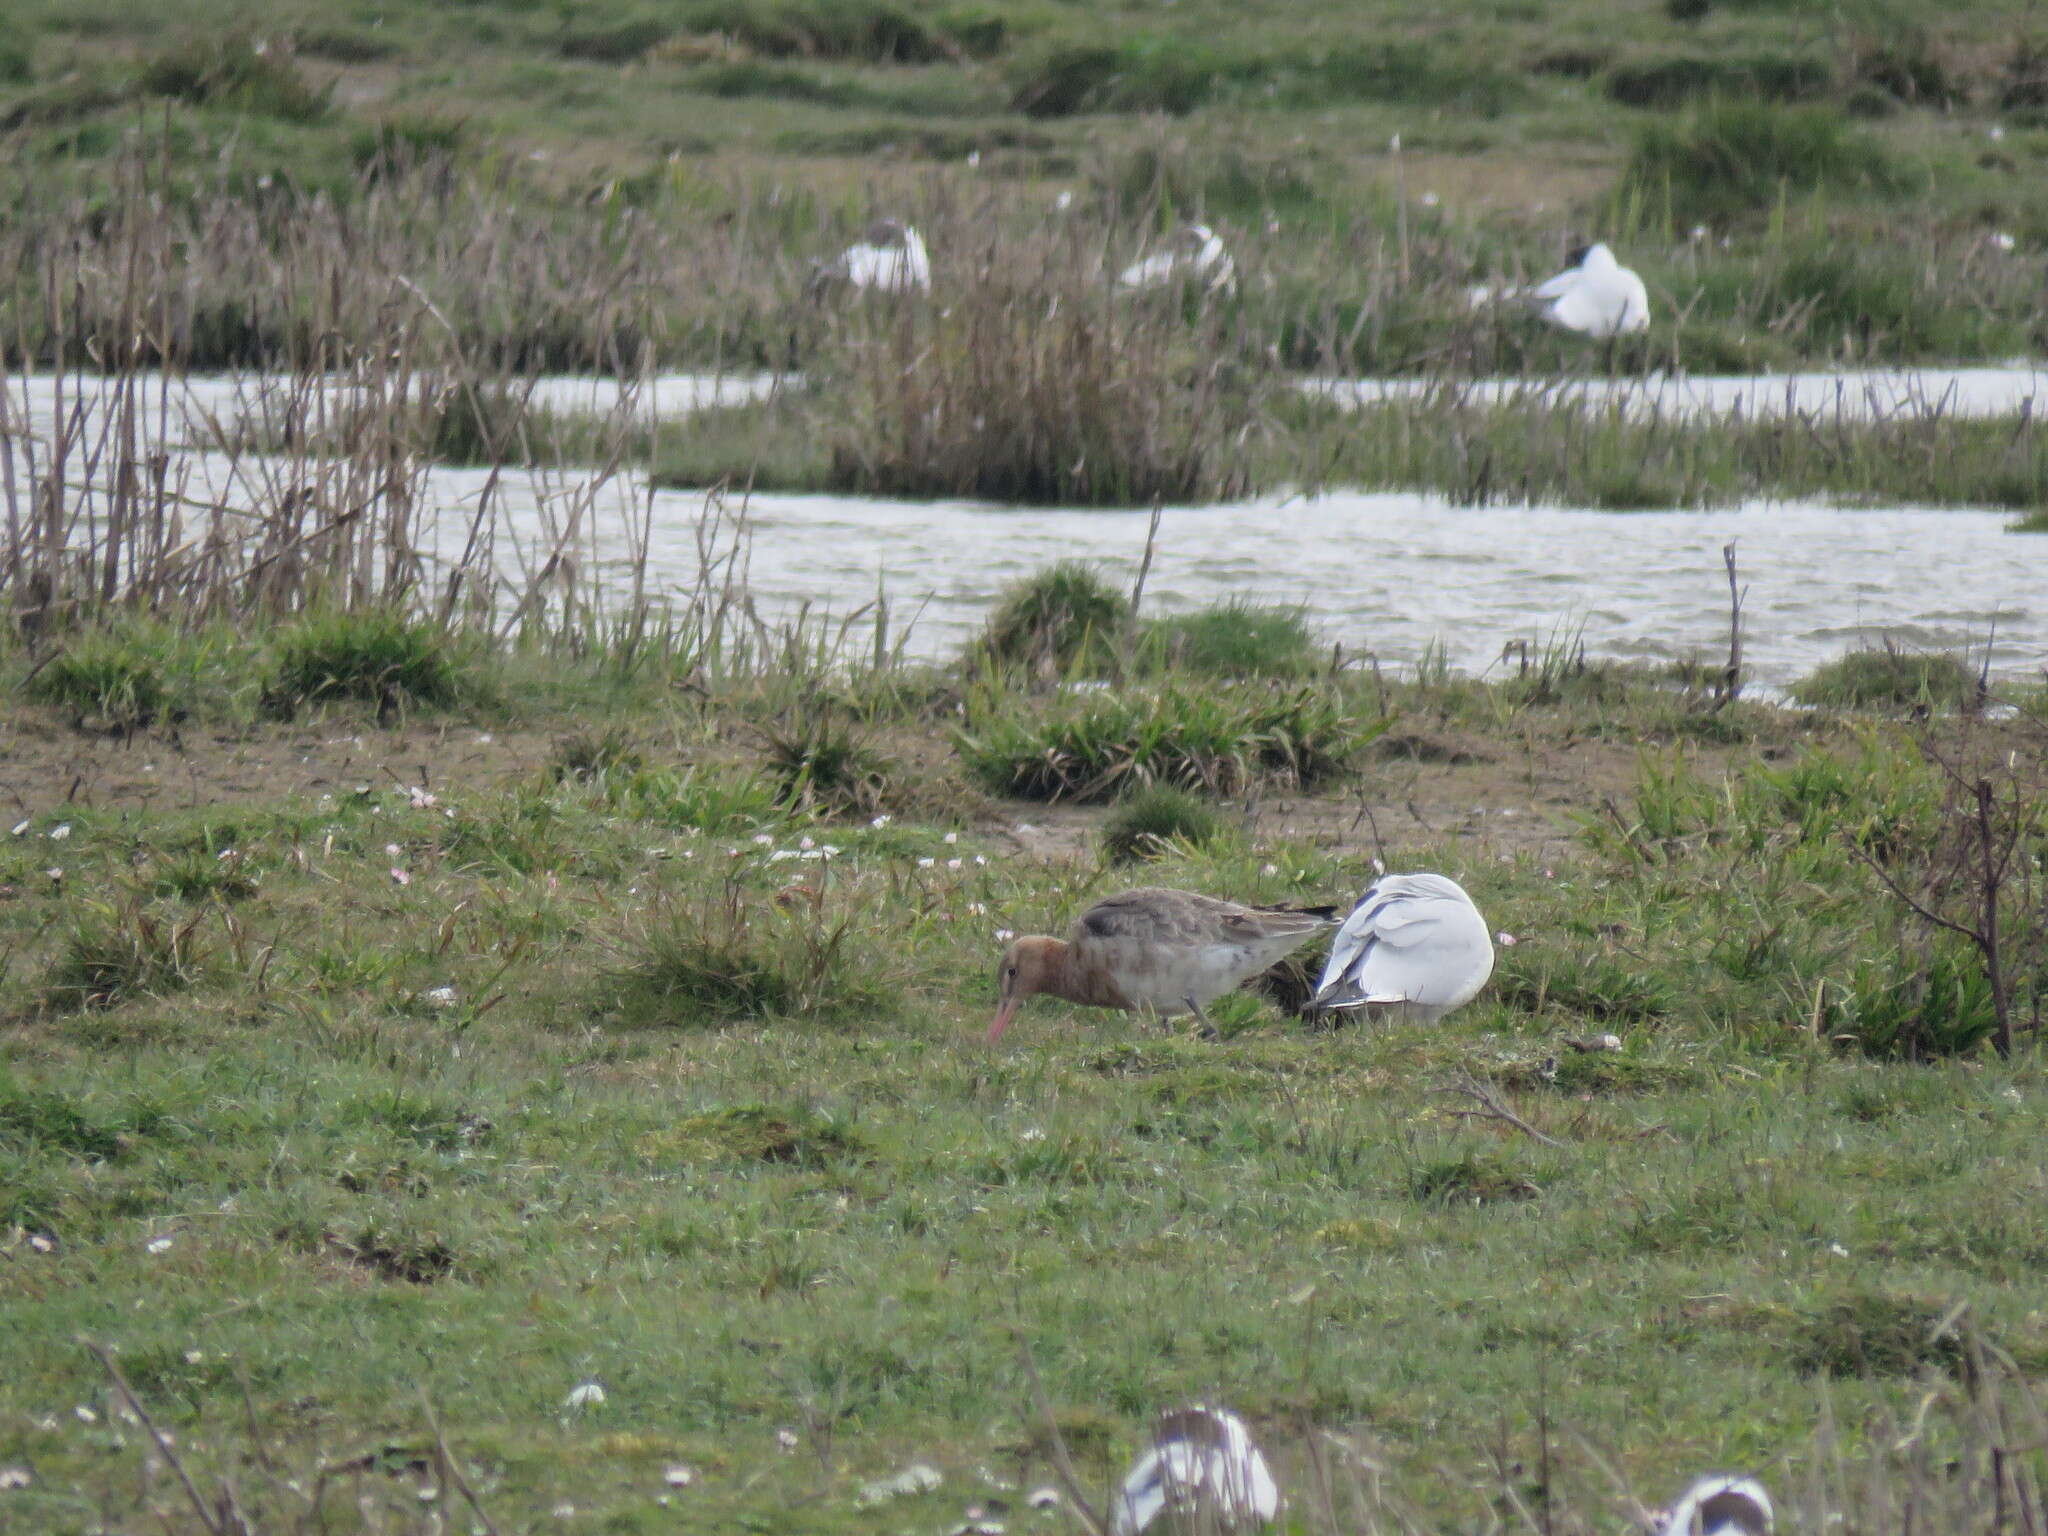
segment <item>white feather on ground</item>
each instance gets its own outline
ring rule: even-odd
[[[1155,1427],[1153,1444],[1133,1465],[1116,1498],[1111,1536],[1178,1530],[1223,1532],[1272,1523],[1279,1511],[1279,1490],[1265,1459],[1240,1417],[1226,1409],[1197,1405],[1162,1415]]]
[[[1429,1024],[1471,1001],[1489,979],[1494,961],[1493,943],[1485,921],[1461,886],[1444,875],[1422,873],[1384,876],[1372,885],[1337,933],[1311,1006],[1322,1010],[1374,1006],[1400,1010],[1405,1017]]]
[[[1209,291],[1227,290],[1235,284],[1235,265],[1221,241],[1207,225],[1188,224],[1176,231],[1165,248],[1128,265],[1117,279],[1120,287],[1132,290],[1155,289],[1183,281],[1198,281]]]
[[[1716,1474],[1697,1480],[1668,1511],[1658,1536],[1768,1536],[1773,1529],[1774,1511],[1766,1491],[1756,1480],[1725,1474]]]

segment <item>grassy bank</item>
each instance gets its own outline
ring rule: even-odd
[[[812,666],[809,648],[465,649],[421,627],[310,622],[279,631],[121,629],[6,655],[8,777],[25,795],[0,856],[0,943],[9,976],[0,1095],[1,1303],[17,1366],[0,1386],[0,1464],[30,1471],[9,1515],[55,1531],[162,1510],[173,1529],[204,1527],[85,1341],[103,1343],[205,1497],[227,1477],[259,1530],[314,1517],[408,1529],[471,1497],[501,1530],[574,1514],[612,1529],[945,1526],[1048,1481],[1048,1438],[1017,1353],[1027,1343],[1063,1439],[1092,1485],[1122,1462],[1158,1403],[1220,1395],[1249,1413],[1283,1467],[1295,1528],[1461,1529],[1547,1501],[1562,1528],[1600,1528],[1709,1463],[1763,1470],[1812,1529],[1847,1511],[1889,1530],[1909,1498],[1975,1508],[1994,1446],[2026,1477],[2037,1461],[1972,1405],[2048,1368],[2034,1285],[2045,1244],[2034,1130],[2048,1093],[2031,1035],[2002,1060],[1980,967],[1891,893],[1968,918],[1958,783],[1981,771],[2025,850],[2041,838],[2036,726],[1938,714],[1922,728],[1779,713],[1560,658],[1500,683],[1345,674],[1294,687],[1352,727],[1353,755],[1320,788],[1283,763],[1197,789],[1216,821],[1138,843],[1099,813],[990,798],[967,740],[991,722],[1071,722],[1073,705],[1030,670]],[[1136,852],[1149,879],[1265,901],[1348,900],[1382,860],[1461,877],[1505,939],[1489,992],[1446,1027],[1314,1030],[1250,991],[1215,1008],[1221,1039],[1038,1004],[994,1055],[980,1041],[1000,932],[1051,929],[1130,877],[1109,862]],[[2036,898],[2016,883],[2005,912],[2005,977],[2023,1026],[2041,973]],[[1270,684],[1180,682],[1222,713]],[[1548,1141],[1471,1110],[1470,1078]],[[835,725],[794,747],[777,729],[797,706]],[[941,1473],[938,1491],[884,1496],[912,1461]],[[1141,676],[1099,698],[1140,711],[1156,684]]]

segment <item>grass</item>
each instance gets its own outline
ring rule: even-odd
[[[1234,601],[1196,611],[1152,620],[1144,628],[1150,663],[1170,672],[1230,678],[1300,678],[1313,669],[1319,659],[1317,642],[1302,614],[1296,610]]]
[[[272,674],[264,696],[266,708],[286,717],[310,705],[343,700],[371,702],[383,718],[405,709],[443,707],[457,702],[466,687],[451,637],[399,613],[372,610],[357,612],[338,611],[309,617],[283,630],[277,638]]]
[[[1156,859],[1177,843],[1198,847],[1210,842],[1222,831],[1222,822],[1213,807],[1194,794],[1167,786],[1153,785],[1120,802],[1105,819],[1101,834],[1103,855],[1114,864]]]
[[[305,1505],[280,1479],[370,1454],[355,1501],[406,1531],[445,1451],[501,1530],[567,1503],[620,1530],[692,1520],[867,1533],[985,1498],[980,1466],[1032,1488],[1049,1476],[1016,1328],[1090,1486],[1121,1468],[1161,1403],[1220,1395],[1249,1415],[1291,1495],[1314,1486],[1302,1421],[1371,1453],[1384,1494],[1340,1471],[1337,1521],[1302,1506],[1308,1530],[1399,1518],[1416,1531],[1475,1528],[1504,1495],[1486,1448],[1535,1464],[1549,1414],[1585,1438],[1551,1437],[1553,1507],[1594,1530],[1622,1520],[1609,1467],[1654,1498],[1675,1492],[1674,1465],[1754,1468],[1799,1512],[1887,1523],[1909,1495],[1979,1526],[1972,1474],[1914,1479],[1902,1431],[1922,1405],[1943,1466],[1989,1458],[1972,1391],[2017,1392],[1975,1340],[2033,1371],[2048,1355],[2033,1290],[2048,1232],[2028,1169],[2047,1086],[2031,1039],[2011,1061],[1932,1033],[1942,974],[1917,991],[1919,945],[1850,843],[1914,869],[1942,807],[1932,767],[1899,725],[1856,726],[1744,706],[1742,738],[1647,761],[1606,812],[1598,787],[1669,704],[1645,684],[1385,679],[1384,707],[1424,730],[1449,720],[1496,758],[1534,750],[1584,776],[1585,825],[1506,847],[1396,819],[1400,801],[1514,803],[1517,771],[1421,760],[1248,805],[1238,832],[1148,844],[1144,880],[1269,902],[1348,901],[1371,877],[1374,810],[1390,861],[1454,872],[1505,930],[1499,982],[1446,1026],[1315,1033],[1252,994],[1219,1002],[1213,1041],[1040,1003],[996,1054],[980,1043],[1002,931],[1056,931],[1120,877],[1096,867],[1100,844],[1140,801],[1074,817],[1084,836],[1020,853],[1032,804],[821,823],[759,766],[756,726],[808,696],[786,653],[756,671],[622,671],[600,651],[548,656],[526,643],[491,663],[508,680],[461,715],[376,723],[376,699],[329,699],[320,731],[264,721],[231,694],[196,689],[179,793],[71,808],[30,774],[32,828],[0,842],[0,949],[19,998],[0,1064],[0,1220],[20,1232],[0,1293],[16,1366],[0,1389],[0,1464],[34,1467],[11,1507],[43,1529],[89,1493],[96,1520],[176,1512],[82,1339],[105,1342],[203,1491],[227,1473],[267,1529]],[[838,675],[876,740],[927,780],[960,773],[929,695]],[[9,738],[73,755],[162,753],[167,726],[74,746],[66,706],[10,696]],[[967,729],[1114,708],[1149,719],[1156,693],[1134,683],[1103,693],[975,700]],[[1288,687],[1187,677],[1160,719],[1294,707]],[[2025,748],[2027,723],[1938,718],[1942,750]],[[1919,1009],[1911,1042],[1856,1038],[1880,986]],[[1549,1147],[1438,1091],[1478,1075]],[[916,1460],[940,1469],[939,1491],[872,1506],[862,1496]],[[1363,719],[1367,681],[1336,673],[1308,690],[1317,707]],[[230,847],[250,886],[234,895],[186,881]],[[216,664],[248,671],[267,642],[252,633]],[[2036,974],[2022,923],[2013,974]],[[1620,1050],[1568,1047],[1611,1030]]]
[[[1000,665],[1032,668],[1055,675],[1101,667],[1120,650],[1133,622],[1130,600],[1081,562],[1062,562],[1013,584],[998,598],[979,643],[979,651]]]
[[[1918,652],[1887,645],[1853,650],[1819,668],[1792,686],[1792,695],[1803,703],[1838,708],[1895,711],[1964,708],[1980,700],[1979,678],[1965,657],[1949,652]]]
[[[1155,784],[1231,795],[1265,782],[1312,788],[1336,778],[1385,724],[1367,724],[1349,715],[1341,703],[1310,689],[1201,690],[1168,683],[1155,689],[1104,693],[1084,692],[1025,711],[1013,697],[990,697],[972,708],[954,744],[970,776],[990,792],[1024,799],[1097,801]]]

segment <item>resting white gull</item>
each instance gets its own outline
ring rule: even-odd
[[[1666,1514],[1658,1536],[1768,1536],[1773,1528],[1774,1511],[1767,1493],[1756,1480],[1725,1474],[1715,1474],[1696,1481]]]
[[[1134,1463],[1115,1500],[1111,1536],[1136,1536],[1145,1532],[1229,1532],[1272,1523],[1279,1512],[1279,1490],[1265,1459],[1240,1418],[1227,1409],[1196,1405],[1160,1415],[1151,1447]]]
[[[1566,270],[1528,289],[1476,287],[1469,296],[1474,309],[1498,302],[1531,301],[1540,306],[1539,313],[1553,324],[1601,340],[1644,331],[1649,325],[1649,302],[1646,287],[1636,272],[1620,265],[1604,242],[1575,249]]]
[[[843,281],[857,288],[893,295],[930,290],[930,262],[924,242],[916,229],[895,218],[884,218],[869,226],[862,242],[849,247],[816,274],[815,283]]]
[[[1311,1007],[1324,1010],[1379,1006],[1419,1022],[1432,1023],[1472,1000],[1488,980],[1495,959],[1487,924],[1462,887],[1448,877],[1432,873],[1386,875],[1372,885],[1336,934]]]
[[[1127,266],[1118,278],[1118,285],[1125,289],[1150,290],[1185,281],[1198,281],[1208,292],[1229,291],[1235,284],[1235,264],[1217,235],[1205,224],[1186,224],[1176,231],[1164,248]]]

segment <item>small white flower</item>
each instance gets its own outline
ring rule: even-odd
[[[2001,141],[2005,135],[2005,130],[2003,126],[1998,124],[1993,124],[1987,130],[1987,137],[1994,142]]]
[[[1379,857],[1374,857],[1370,862],[1375,875],[1384,876],[1386,869],[1384,862]]]
[[[784,1427],[776,1429],[775,1438],[778,1449],[785,1453],[795,1452],[800,1443],[798,1435],[790,1428]]]
[[[769,833],[756,833],[751,840],[755,846],[769,846],[773,844],[774,838]]]
[[[948,845],[953,845],[958,843],[958,835],[957,831],[949,831],[943,835],[942,842]]]
[[[145,1251],[152,1255],[158,1255],[171,1249],[174,1245],[174,1238],[169,1235],[162,1235],[148,1241],[145,1246]]]
[[[61,881],[64,877],[64,870],[56,865],[45,869],[46,876],[53,882]]]
[[[946,861],[946,866],[948,870],[955,871],[962,869],[964,863],[961,859],[956,857]]]
[[[395,843],[387,843],[384,848],[387,857],[395,859],[402,855],[402,846]]]
[[[805,835],[800,838],[798,845],[799,850],[807,851],[813,849],[816,845],[814,840],[810,835]]]
[[[603,1404],[606,1400],[606,1393],[602,1385],[594,1380],[579,1383],[565,1398],[564,1407],[575,1410]]]
[[[95,1410],[85,1405],[77,1405],[74,1409],[74,1415],[79,1421],[90,1424],[98,1421],[99,1416]]]
[[[1514,947],[1519,940],[1512,934],[1504,930],[1496,933],[1495,938],[1496,942],[1503,947]]]
[[[665,1468],[664,1481],[667,1486],[679,1488],[691,1486],[695,1481],[697,1476],[696,1470],[687,1465],[678,1463]]]
[[[1697,224],[1690,230],[1690,240],[1695,243],[1705,240],[1710,232],[1707,226],[1703,224]]]
[[[996,929],[994,939],[998,942],[1006,943],[1015,937],[1014,931],[1006,928]]]
[[[1996,249],[2002,252],[2009,252],[2013,250],[2017,243],[2014,236],[2004,231],[1996,231],[1990,237],[1989,243]]]
[[[393,882],[402,887],[408,886],[411,882],[411,875],[403,869],[395,866],[388,871]]]
[[[185,1352],[183,1358],[187,1364],[198,1365],[204,1361],[205,1357],[203,1350],[193,1349]]]
[[[15,824],[11,829],[11,836],[22,837],[29,829],[31,825],[31,820],[25,819]]]
[[[872,818],[870,822],[871,828],[879,830],[889,825],[893,818],[887,814],[881,814]]]
[[[1029,1507],[1038,1511],[1048,1511],[1058,1508],[1061,1502],[1061,1494],[1052,1486],[1043,1486],[1032,1490],[1026,1495],[1026,1501]]]
[[[37,1252],[47,1254],[53,1252],[56,1246],[55,1241],[42,1233],[30,1234],[29,1243]]]
[[[5,1467],[0,1467],[0,1491],[12,1491],[30,1486],[33,1480],[32,1474],[27,1467],[10,1465]]]
[[[1401,150],[1401,136],[1398,132],[1390,136],[1389,145],[1389,153],[1394,154],[1399,154]]]
[[[979,854],[973,855],[973,863],[978,867],[985,867],[988,863],[986,856]]]
[[[457,989],[451,985],[443,985],[429,990],[422,994],[422,999],[431,1007],[437,1009],[447,1009],[455,1006],[460,998]]]
[[[432,808],[438,804],[438,797],[421,786],[412,786],[409,791],[410,805],[416,809]]]
[[[1071,190],[1062,189],[1054,200],[1054,208],[1058,211],[1065,211],[1071,207],[1073,199]]]
[[[1439,203],[1438,195],[1432,191],[1424,191],[1419,200],[1421,205],[1427,208],[1436,208]]]
[[[1837,1241],[1830,1241],[1827,1251],[1834,1256],[1845,1258],[1849,1256],[1849,1250]]]
[[[1026,1127],[1018,1132],[1018,1141],[1029,1144],[1044,1141],[1046,1133],[1042,1128],[1034,1127]]]
[[[489,733],[480,733],[476,739],[478,744],[483,745],[488,745],[492,744],[494,737]]]
[[[72,831],[71,824],[62,824],[51,830],[48,836],[51,841],[61,841],[69,838]]]
[[[986,915],[987,910],[985,904],[977,902],[971,902],[966,905],[965,911],[968,915],[975,916]]]
[[[236,861],[239,857],[239,850],[234,848],[229,848],[221,851],[217,856],[217,862],[225,863]]]
[[[931,857],[919,857],[916,862],[916,867],[920,869],[930,869],[934,868],[936,864],[936,860]]]
[[[1279,872],[1278,866],[1274,863],[1268,862],[1262,865],[1260,873],[1265,877],[1271,877],[1276,876]]]
[[[576,1513],[576,1506],[571,1502],[564,1500],[551,1507],[550,1515],[557,1520],[568,1520],[574,1517]]]

